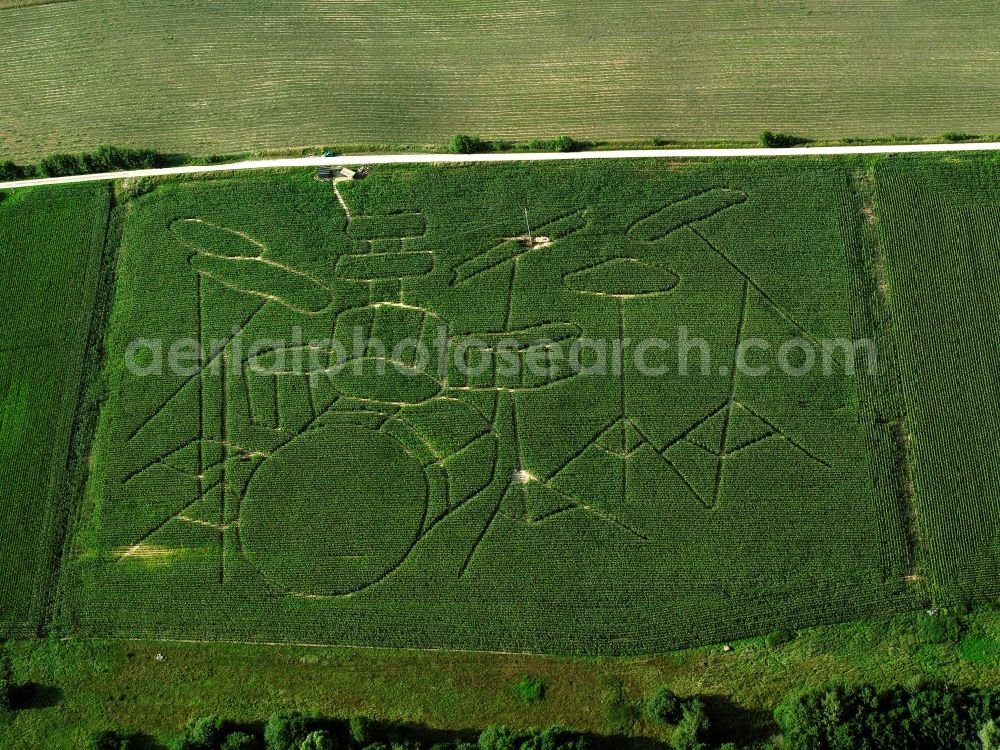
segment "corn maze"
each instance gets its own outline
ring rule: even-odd
[[[624,162],[610,174],[599,165],[379,169],[362,181],[322,182],[304,174],[168,182],[130,203],[120,246],[104,373],[109,387],[93,449],[91,477],[64,570],[65,624],[78,632],[405,646],[624,653],[650,651],[909,606],[919,601],[905,510],[895,489],[894,441],[879,409],[882,374],[833,355],[826,366],[755,376],[784,341],[797,340],[798,352],[836,338],[876,337],[877,319],[861,268],[872,244],[859,233],[862,211],[849,168],[840,164],[691,164],[679,169]],[[185,367],[166,367],[172,345]]]
[[[995,336],[1000,184],[991,160],[898,158],[871,165],[851,160],[600,165],[380,168],[361,181],[318,181],[305,172],[166,181],[136,198],[101,185],[17,191],[0,199],[5,335],[1,421],[4,548],[0,557],[0,630],[7,636],[58,630],[78,634],[600,653],[643,653],[904,608],[977,601],[996,595],[1000,490],[995,462],[997,355]],[[873,342],[878,364],[825,345],[840,340]],[[774,359],[792,341],[783,369]]]

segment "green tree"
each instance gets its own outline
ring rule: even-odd
[[[142,169],[153,168],[160,165],[162,161],[161,155],[154,151],[146,149],[121,148],[116,146],[105,145],[99,147],[94,152],[83,154],[80,158],[84,171],[92,173],[108,171]]]
[[[762,146],[769,148],[785,148],[804,144],[808,143],[808,139],[802,137],[784,133],[776,133],[769,130],[765,130],[761,132],[759,139]]]
[[[300,744],[300,750],[336,750],[337,746],[332,735],[327,730],[315,730],[307,735]]]
[[[535,678],[524,675],[520,679],[513,687],[515,693],[527,704],[535,704],[545,699],[546,687],[545,681],[539,678]]]
[[[14,708],[14,693],[15,687],[12,669],[9,658],[5,652],[0,651],[0,724],[6,723],[11,718]]]
[[[982,746],[982,750],[1000,750],[1000,728],[995,720],[991,719],[982,725],[978,734],[978,737]]]
[[[949,143],[956,143],[973,140],[977,137],[975,135],[960,132],[950,131],[942,134],[942,140]]]
[[[38,165],[39,169],[43,175],[52,177],[65,176],[80,174],[83,170],[83,165],[79,157],[73,154],[61,153],[57,153],[46,157],[41,160]]]
[[[951,613],[940,612],[933,615],[925,614],[921,616],[921,628],[927,643],[934,644],[957,643],[961,640],[962,632],[962,622],[957,616]]]
[[[527,738],[521,733],[504,726],[487,726],[480,734],[478,740],[479,750],[521,750],[522,743]]]
[[[813,690],[791,696],[781,703],[775,711],[775,718],[781,729],[788,750],[806,750],[831,747],[836,743],[851,742],[856,726],[855,718],[860,707],[867,703],[871,696],[857,687],[835,684],[823,689]]]
[[[563,135],[556,138],[552,143],[553,150],[560,152],[568,152],[574,150],[576,143],[574,139],[567,135]]]
[[[196,750],[215,750],[221,743],[224,737],[222,718],[216,715],[205,715],[207,716],[193,718],[186,723],[183,736],[187,739],[187,747]]]
[[[10,660],[6,653],[0,652],[0,713],[8,711],[13,708],[13,701],[14,683],[13,672]]]
[[[229,733],[219,750],[253,750],[257,747],[255,738],[246,732],[238,731]]]
[[[464,134],[460,134],[453,137],[449,144],[449,152],[457,154],[470,154],[475,153],[483,149],[484,143],[480,137]]]
[[[585,750],[588,746],[587,739],[578,733],[558,725],[554,725],[543,730],[539,735],[539,750]]]
[[[697,699],[693,699],[685,703],[680,720],[677,724],[671,737],[671,749],[676,750],[707,750],[706,739],[710,726],[703,701]]]
[[[374,723],[370,718],[360,715],[353,715],[349,721],[349,732],[351,740],[356,744],[360,746],[373,742],[375,740]]]
[[[919,685],[876,691],[872,686],[835,684],[790,696],[779,705],[774,714],[783,735],[783,747],[787,750],[835,750],[861,748],[914,748],[950,750],[956,749],[975,750],[982,746],[982,739],[976,732],[1000,712],[996,692],[959,689],[953,686]]]
[[[129,744],[128,739],[117,732],[112,730],[99,730],[90,736],[87,746],[88,750],[125,750]]]
[[[24,175],[23,169],[18,165],[10,160],[0,163],[0,180],[5,181],[11,181],[21,179]]]
[[[265,724],[264,733],[265,750],[298,750],[299,745],[306,735],[307,731],[306,719],[300,712],[291,710],[277,712],[271,716]]]
[[[649,718],[655,722],[663,724],[675,724],[680,720],[683,709],[683,702],[673,691],[666,687],[661,687],[647,700],[646,711]]]
[[[791,641],[794,637],[793,633],[787,630],[779,629],[766,635],[764,641],[766,646],[770,648],[775,648]]]

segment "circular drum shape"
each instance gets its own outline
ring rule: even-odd
[[[428,484],[421,464],[392,437],[359,425],[336,425],[307,432],[264,461],[249,484],[240,511],[240,537],[247,556],[269,580],[292,592],[310,595],[335,596],[355,592],[381,579],[405,558],[420,533],[427,507]]]

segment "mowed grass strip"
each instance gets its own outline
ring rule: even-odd
[[[0,557],[0,634],[33,631],[38,627],[43,594],[51,574],[59,538],[60,517],[69,501],[64,484],[71,430],[80,392],[81,369],[109,213],[110,189],[105,185],[87,185],[47,191],[32,190],[7,196],[0,204],[0,324],[5,335],[0,355],[0,535],[4,540]]]
[[[78,150],[109,142],[199,154],[338,143],[442,144],[456,132],[475,132],[487,137],[528,139],[566,134],[585,139],[754,139],[762,128],[778,128],[814,138],[931,136],[950,131],[988,133],[997,130],[998,98],[996,28],[1000,13],[994,2],[863,2],[712,0],[695,4],[644,0],[614,4],[562,0],[371,2],[356,0],[242,3],[223,0],[202,3],[81,0],[68,3],[1,10],[5,41],[0,53],[5,87],[0,109],[0,154],[28,161],[53,150]]]
[[[663,684],[683,696],[700,696],[710,703],[714,728],[722,737],[743,743],[775,733],[772,711],[781,697],[804,686],[818,686],[847,675],[880,688],[935,678],[963,686],[993,688],[1000,679],[1000,612],[983,609],[964,619],[967,634],[960,644],[929,642],[924,626],[930,619],[923,611],[801,630],[791,642],[769,647],[762,638],[735,643],[729,652],[717,646],[630,659],[586,659],[543,656],[369,649],[309,648],[281,645],[84,640],[13,641],[7,644],[19,684],[38,685],[31,710],[17,711],[10,722],[0,726],[0,742],[6,750],[78,750],[95,730],[109,728],[146,733],[166,744],[192,715],[221,714],[237,722],[259,722],[276,710],[291,707],[323,717],[343,717],[361,713],[380,721],[464,731],[494,723],[517,727],[559,724],[614,737],[614,748],[637,750],[668,740],[668,730],[648,719],[642,705]],[[527,674],[545,679],[545,700],[527,705],[511,688]]]

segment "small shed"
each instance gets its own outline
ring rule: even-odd
[[[356,172],[346,167],[342,167],[339,171],[338,175],[347,179],[354,179],[356,175]]]

